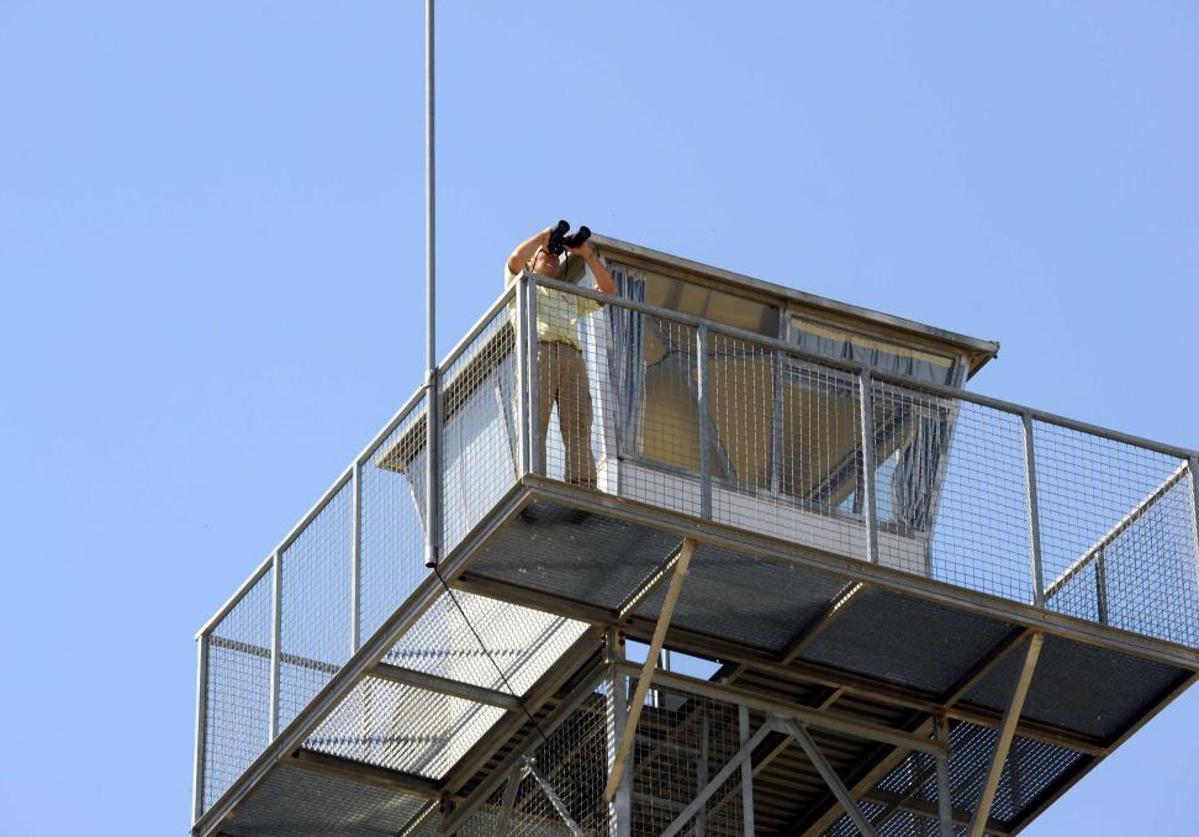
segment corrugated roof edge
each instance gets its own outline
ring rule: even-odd
[[[647,247],[594,233],[592,240],[600,249],[612,254],[623,254],[687,272],[700,274],[706,278],[746,288],[812,308],[906,332],[930,340],[964,350],[970,358],[969,378],[998,354],[1001,345],[996,341],[972,337],[882,312],[820,296],[666,253]]]

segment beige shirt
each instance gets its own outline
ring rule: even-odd
[[[581,349],[579,338],[579,319],[603,307],[598,301],[538,285],[537,290],[537,322],[538,336],[541,341],[563,343]],[[505,264],[504,275],[505,288],[514,283],[520,274],[513,274]],[[515,307],[511,312],[515,315]]]

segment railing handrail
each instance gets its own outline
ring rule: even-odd
[[[917,380],[875,368],[865,363],[822,355],[805,350],[779,338],[772,338],[730,325],[646,303],[613,296],[574,284],[530,273],[532,287],[543,286],[696,328],[704,326],[707,330],[787,354],[807,362],[856,374],[869,373],[871,378],[946,399],[962,400],[1015,415],[1029,414],[1034,420],[1185,460],[1199,456],[1199,450],[1164,443],[975,392]],[[361,466],[419,403],[424,391],[419,387],[287,534],[196,634],[196,638],[210,633],[270,568],[275,552],[285,550],[306,526],[351,478],[355,465]],[[445,371],[460,358],[475,338],[485,330],[499,312],[514,301],[516,288],[515,283],[503,290],[441,361],[439,369]]]
[[[868,371],[872,378],[947,399],[964,400],[1019,416],[1027,411],[1034,420],[1059,426],[1182,459],[1199,456],[1199,449],[1191,449],[1136,436],[1125,432],[1072,419],[1035,408],[965,390],[917,380],[876,368],[861,362],[829,357],[808,351],[778,338],[772,338],[733,326],[675,311],[650,304],[613,296],[566,282],[534,274],[533,283],[569,293],[606,304],[614,305],[694,327],[704,324],[710,332],[717,332],[765,347],[786,352],[808,362],[857,374]]]

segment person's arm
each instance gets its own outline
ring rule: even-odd
[[[568,248],[571,254],[581,257],[594,276],[598,290],[609,295],[616,296],[618,292],[615,283],[606,267],[593,246],[585,242],[582,246],[575,248]]]
[[[510,274],[516,275],[520,274],[539,247],[547,244],[553,228],[546,229],[525,240],[514,249],[507,260],[507,269]]]

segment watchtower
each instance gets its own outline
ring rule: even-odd
[[[620,291],[615,299],[589,289],[587,276],[558,281],[528,274],[496,300],[440,365],[439,515],[425,515],[426,395],[413,395],[200,632],[194,835],[610,834],[615,835],[1014,835],[1194,680],[1199,667],[1198,454],[965,391],[964,384],[997,354],[999,345],[806,294],[619,241],[595,238]],[[585,374],[562,375],[542,338],[568,332]],[[442,561],[431,571],[421,563],[427,526],[438,531]]]

